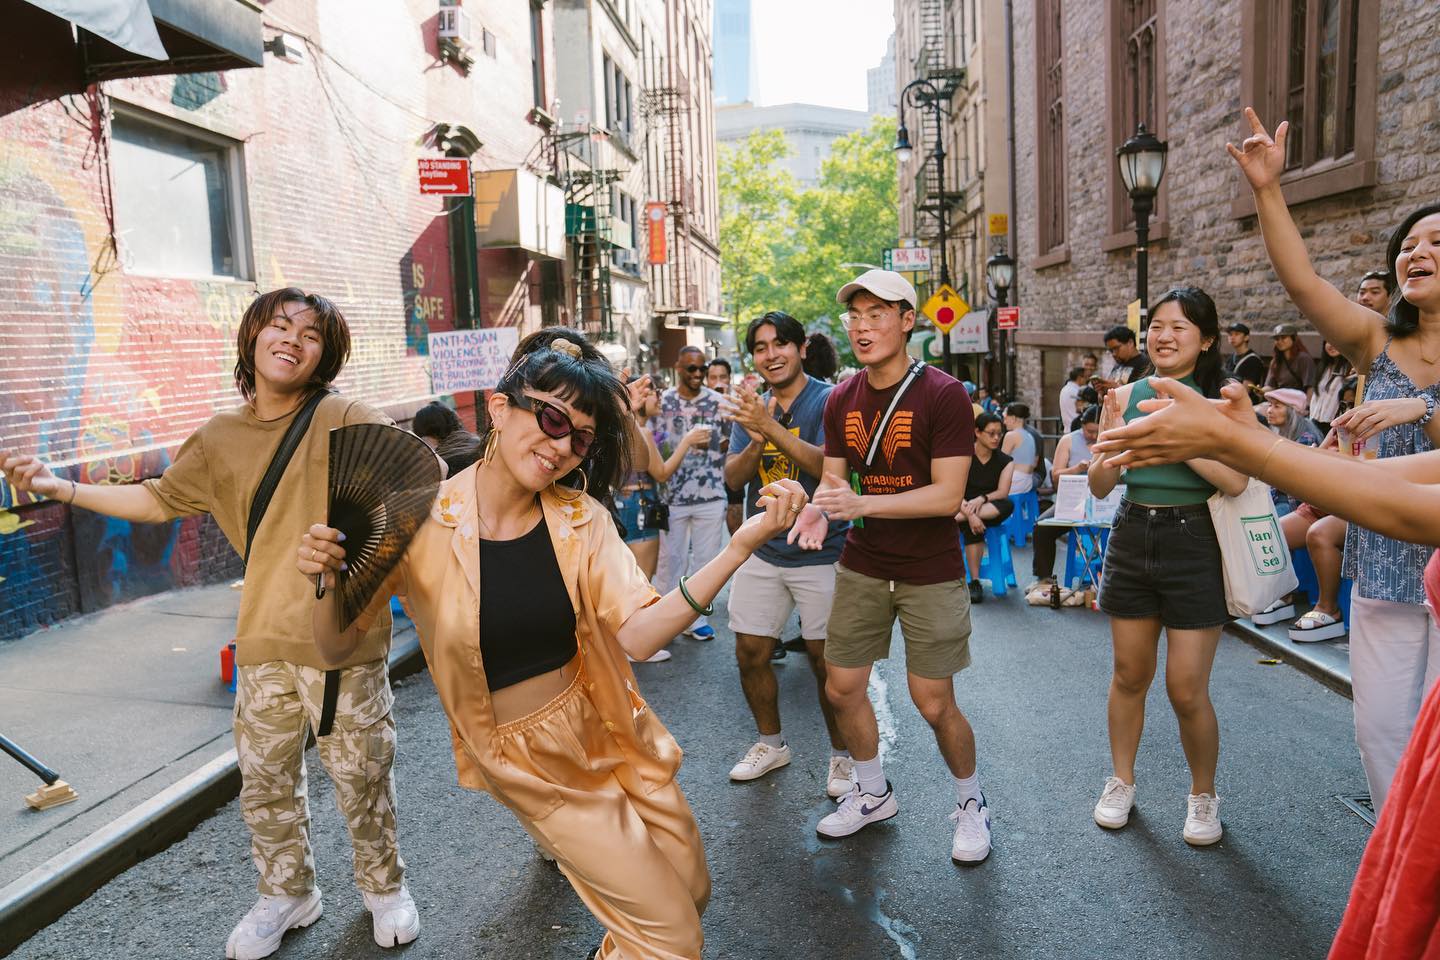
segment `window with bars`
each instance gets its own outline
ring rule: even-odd
[[[1038,251],[1042,256],[1054,252],[1066,243],[1068,228],[1068,195],[1066,179],[1066,152],[1067,144],[1063,81],[1062,0],[1036,0],[1037,125],[1038,215]]]
[[[1165,92],[1165,44],[1163,28],[1163,0],[1110,0],[1111,48],[1107,78],[1109,99],[1111,105],[1110,156],[1142,125],[1159,139],[1166,139],[1167,107]],[[1133,206],[1120,178],[1117,164],[1111,161],[1109,173],[1111,217],[1110,236],[1103,245],[1107,249],[1116,249],[1134,242],[1131,233],[1135,226]],[[1151,226],[1157,228],[1164,219],[1164,183]]]
[[[1242,103],[1253,105],[1271,131],[1284,119],[1290,122],[1283,187],[1288,202],[1295,203],[1373,185],[1377,181],[1374,151],[1377,84],[1379,5],[1365,0],[1247,0],[1244,9]],[[1246,215],[1254,209],[1247,190],[1238,192],[1234,206],[1236,215]]]

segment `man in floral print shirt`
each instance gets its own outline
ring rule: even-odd
[[[656,439],[667,458],[673,452],[675,443],[696,425],[712,425],[715,430],[709,443],[702,447],[692,447],[665,485],[665,499],[669,506],[669,528],[660,533],[660,551],[655,586],[664,594],[675,588],[680,577],[699,569],[720,553],[725,541],[726,493],[723,480],[724,453],[720,428],[720,394],[704,385],[707,358],[699,347],[688,346],[681,349],[676,363],[677,385],[662,393]],[[685,634],[703,640],[713,639],[714,629],[700,616]]]

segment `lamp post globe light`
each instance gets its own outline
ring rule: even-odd
[[[1140,350],[1144,350],[1149,320],[1148,313],[1148,236],[1149,220],[1159,188],[1166,169],[1168,145],[1151,134],[1142,122],[1138,126],[1136,132],[1117,149],[1117,156],[1122,182],[1131,198],[1136,224],[1136,245],[1137,297],[1141,306]]]
[[[1016,263],[1007,253],[1001,251],[991,256],[986,263],[986,274],[990,284],[994,291],[998,307],[1008,306],[1008,294],[1014,282]],[[1016,378],[1013,338],[1014,334],[1010,329],[997,331],[1001,334],[1000,343],[1004,358],[1004,386],[1007,397],[1013,398]]]
[[[907,163],[915,156],[904,115],[907,106],[930,110],[934,121],[934,141],[932,150],[925,162],[934,159],[937,175],[937,212],[939,231],[940,261],[940,281],[942,285],[949,285],[947,241],[947,210],[945,190],[945,155],[943,132],[943,117],[945,112],[941,105],[942,94],[938,88],[927,79],[919,78],[908,83],[897,97],[898,119],[896,138],[893,149],[899,163]],[[953,369],[949,332],[942,333],[943,356],[943,370],[951,374]]]

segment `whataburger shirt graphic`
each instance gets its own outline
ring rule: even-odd
[[[974,455],[974,416],[971,401],[963,384],[936,368],[928,366],[902,397],[883,434],[874,462],[867,470],[864,459],[878,424],[900,384],[879,391],[870,387],[865,370],[831,390],[825,410],[826,457],[845,459],[851,470],[860,473],[862,494],[890,496],[930,484],[930,460]],[[851,526],[840,562],[849,569],[874,578],[924,585],[963,578],[963,561],[953,516],[911,519],[865,518],[863,526]]]

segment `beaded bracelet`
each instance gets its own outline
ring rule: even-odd
[[[712,616],[715,612],[713,602],[709,605],[703,608],[692,598],[687,589],[688,576],[682,576],[679,580],[678,586],[682,596],[695,612],[702,616]]]

